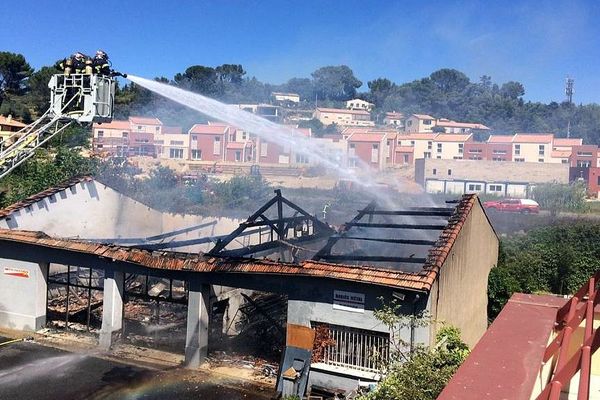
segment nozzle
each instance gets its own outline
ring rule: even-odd
[[[114,77],[121,76],[119,77],[127,78],[127,74],[115,71],[111,71],[111,76]]]

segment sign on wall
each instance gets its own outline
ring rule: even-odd
[[[16,268],[8,267],[4,267],[4,274],[7,275],[17,277],[25,278],[29,278],[29,274],[30,274],[29,270]]]
[[[351,292],[334,290],[333,297],[333,308],[335,309],[348,311],[353,312],[364,313],[365,299],[365,295],[362,293]]]

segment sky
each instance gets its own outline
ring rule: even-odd
[[[564,85],[567,75],[575,79],[574,102],[579,103],[600,103],[600,0],[543,1],[433,1],[323,0],[203,1],[105,0],[101,2],[77,1],[18,0],[10,9],[10,18],[4,16],[0,25],[0,50],[22,53],[34,68],[50,64],[76,51],[93,54],[99,47],[109,54],[115,69],[147,78],[162,76],[170,78],[192,65],[216,66],[225,63],[242,64],[248,75],[269,83],[282,83],[293,77],[309,77],[314,70],[325,65],[348,65],[363,83],[381,77],[400,83],[422,78],[441,68],[455,68],[467,74],[471,80],[478,81],[481,75],[490,75],[496,84],[514,80],[524,83],[527,101],[564,101]]]

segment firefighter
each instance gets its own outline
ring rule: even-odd
[[[327,221],[327,216],[330,211],[331,207],[331,202],[329,201],[327,201],[324,206],[322,212],[323,221]]]
[[[109,76],[111,72],[108,55],[102,50],[98,50],[95,55],[93,62],[93,72],[96,74]]]
[[[62,69],[66,77],[72,74],[78,73],[82,73],[85,68],[85,63],[86,57],[82,52],[77,52],[73,54],[68,58],[64,59],[59,65],[60,69]]]

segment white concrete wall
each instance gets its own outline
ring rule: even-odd
[[[46,266],[28,262],[0,258],[0,327],[18,330],[34,331],[42,328],[45,323],[46,295]],[[16,270],[20,270],[28,272],[22,276],[10,275]]]
[[[162,213],[131,199],[96,181],[79,183],[52,196],[43,199],[35,204],[12,213],[8,218],[0,220],[0,228],[38,231],[42,231],[52,236],[67,237],[90,238],[143,237],[162,233]]]

